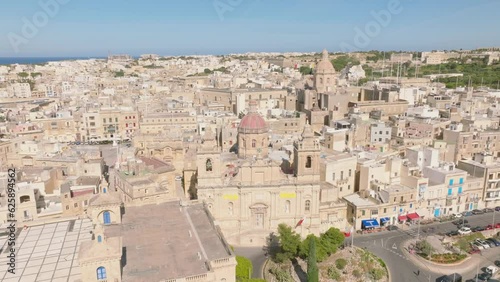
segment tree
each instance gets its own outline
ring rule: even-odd
[[[295,258],[297,256],[301,240],[299,235],[294,232],[291,227],[285,224],[280,224],[278,227],[278,232],[279,236],[278,237],[280,244],[280,249],[275,258],[277,262],[281,263],[282,262]]]
[[[316,240],[309,240],[309,254],[307,263],[308,267],[307,268],[308,282],[319,282],[319,273],[317,264],[316,253]]]
[[[351,65],[351,66],[360,64],[360,61],[347,55],[343,55],[336,58],[331,61],[335,69],[335,70],[340,71],[344,69],[347,65]]]
[[[307,66],[302,66],[299,68],[299,72],[304,75],[309,75],[313,73],[313,72],[312,68],[311,68]]]
[[[416,243],[416,248],[422,253],[429,257],[431,253],[433,250],[433,248],[431,244],[425,240],[422,240]]]
[[[309,258],[310,248],[310,241],[315,241],[315,256],[317,260],[317,262],[320,262],[327,258],[328,256],[327,252],[325,248],[318,237],[317,237],[313,234],[311,234],[306,237],[306,239],[301,243],[299,251],[300,258],[307,259]]]
[[[251,279],[252,270],[253,270],[252,262],[248,259],[244,257],[240,256],[236,256],[237,265],[236,268],[236,276],[237,280],[244,279]]]
[[[339,229],[335,228],[332,227],[320,236],[320,239],[321,243],[325,250],[328,255],[334,254],[337,250],[338,247],[344,242],[345,236]]]

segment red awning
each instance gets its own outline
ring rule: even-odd
[[[411,220],[415,220],[420,218],[420,216],[416,213],[411,213],[407,215],[408,219]]]
[[[406,221],[407,219],[407,217],[403,215],[402,215],[398,217],[398,220],[401,221]]]
[[[349,232],[344,232],[344,236],[346,237],[350,237],[351,235],[351,233]]]

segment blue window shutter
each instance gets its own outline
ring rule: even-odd
[[[458,187],[458,193],[461,194],[462,192],[462,187]]]
[[[449,180],[449,184],[451,187],[454,183],[454,180],[452,179]]]
[[[464,183],[464,179],[462,178],[459,179],[459,184],[463,184]]]
[[[448,196],[451,196],[452,194],[452,188],[449,188],[448,191]]]

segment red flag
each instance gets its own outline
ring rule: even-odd
[[[296,228],[300,226],[301,226],[305,219],[305,217],[301,218],[295,227]]]

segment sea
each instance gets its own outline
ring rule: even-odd
[[[63,61],[72,60],[76,60],[99,59],[107,59],[104,57],[0,57],[0,65],[23,64],[43,64],[49,62]]]

